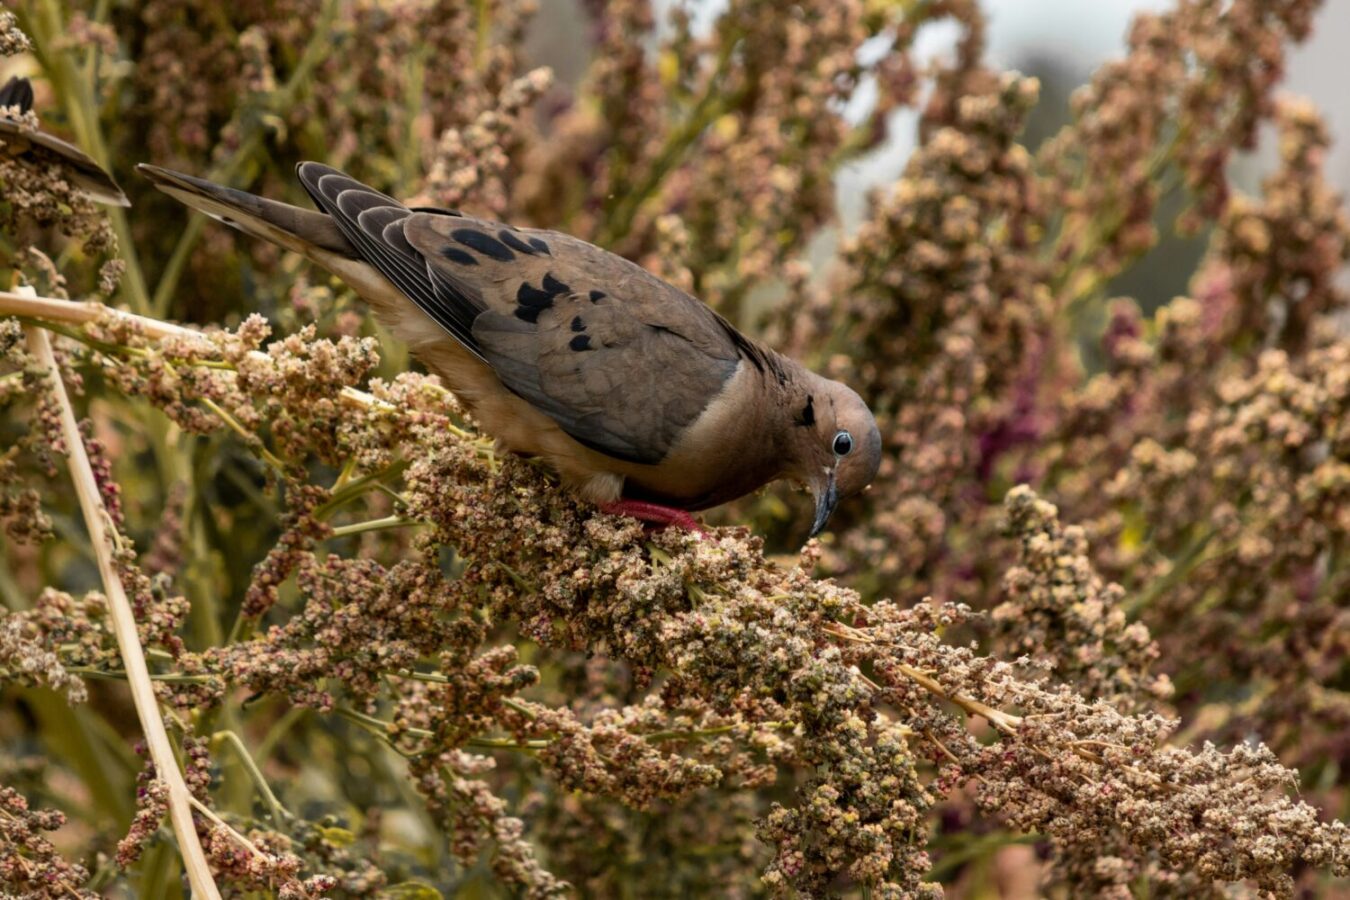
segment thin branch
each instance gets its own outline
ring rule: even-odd
[[[125,671],[105,670],[82,666],[65,666],[66,671],[84,678],[92,678],[101,680],[120,681],[128,681],[128,675]],[[205,684],[210,682],[213,676],[207,675],[196,675],[173,673],[151,673],[147,676],[153,681],[159,681],[172,684]]]
[[[287,470],[286,464],[266,447],[258,436],[246,428],[230,413],[209,397],[203,396],[200,401],[231,430],[241,437],[248,444],[259,453],[262,459],[276,471],[284,477]]]
[[[106,316],[130,323],[149,339],[158,340],[171,337],[193,339],[209,343],[205,335],[191,329],[160,320],[117,310],[100,303],[89,301],[71,301],[52,298],[40,297],[21,288],[18,292],[0,291],[0,315],[13,315],[28,316],[41,320],[83,324],[98,321]],[[369,394],[350,387],[343,387],[340,398],[348,404],[378,411],[395,411],[396,407]],[[263,361],[271,361],[269,355],[253,350],[248,356]]]
[[[176,761],[158,705],[131,606],[112,558],[108,518],[73,409],[63,384],[47,333],[31,327],[26,331],[29,350],[49,373],[52,394],[60,408],[61,427],[67,450],[69,467],[97,559],[112,624],[135,707],[156,770],[168,790],[171,821],[194,895],[212,900],[221,898],[198,837],[190,805],[191,796]]]
[[[394,741],[391,731],[395,726],[391,723],[346,707],[334,707],[333,712],[361,726],[392,745]],[[429,730],[413,727],[400,728],[401,733],[420,738],[435,738],[435,733]]]
[[[920,670],[906,664],[896,663],[894,669],[933,695],[956,705],[968,714],[983,717],[1005,736],[1012,737],[1017,735],[1025,717],[999,710],[963,694],[946,689],[935,679]],[[862,644],[875,645],[876,641],[864,633],[841,623],[833,622],[829,627],[822,628],[823,632],[834,637]],[[1099,765],[1106,765],[1102,757],[1087,748],[1092,745],[1115,746],[1106,741],[1070,741],[1066,746],[1069,751],[1083,760]],[[1155,773],[1135,767],[1129,767],[1128,771],[1135,773],[1158,789],[1171,793],[1185,793],[1189,787],[1165,781]],[[860,675],[861,679],[872,688],[880,692],[884,688],[865,675]],[[1033,751],[1047,760],[1052,760],[1052,755],[1043,748],[1032,747]]]
[[[226,822],[214,811],[193,796],[189,795],[189,803],[214,824],[221,828],[233,839],[264,861],[273,862],[275,858],[264,852],[245,836]]]
[[[212,737],[212,741],[219,741],[229,744],[248,773],[251,779],[269,807],[271,819],[277,827],[281,827],[285,820],[294,819],[293,815],[283,806],[271,788],[244,742],[235,731],[224,730],[215,733]]]
[[[153,341],[172,337],[200,341],[215,352],[215,346],[200,332],[151,317],[132,314],[90,301],[71,301],[37,296],[33,293],[0,291],[0,315],[15,315],[27,324],[35,324],[64,334],[64,329],[50,323],[91,323],[107,317],[128,323]],[[444,428],[448,433],[475,446],[475,453],[496,472],[500,464],[491,439],[446,421]],[[394,414],[400,410],[397,406],[352,387],[343,387],[338,396],[343,403],[378,413]],[[225,363],[197,360],[192,365],[209,367],[227,376],[235,374],[233,367]],[[439,385],[428,383],[426,388],[449,403],[454,403],[453,393]],[[272,357],[259,351],[250,351],[247,358],[271,365]],[[101,343],[85,337],[84,342],[91,345]],[[108,348],[136,353],[134,348]],[[358,479],[345,487],[352,487],[362,480]]]
[[[330,538],[344,537],[377,530],[421,526],[427,524],[417,520],[395,515],[378,519],[341,526],[333,528]]]
[[[0,291],[0,313],[15,315],[25,315],[61,322],[86,323],[93,322],[108,314],[136,326],[148,337],[155,339],[170,337],[204,337],[199,332],[161,320],[114,309],[98,302],[88,301],[76,301],[38,296],[32,289],[22,287],[13,292]]]
[[[378,483],[383,479],[392,479],[401,474],[409,465],[408,460],[399,460],[379,470],[357,478],[336,482],[331,489],[331,496],[326,502],[315,508],[313,515],[316,519],[323,520],[346,503],[367,492],[378,488]]]
[[[725,41],[702,94],[685,120],[670,134],[638,183],[627,185],[606,216],[599,244],[609,245],[627,236],[643,207],[659,190],[668,174],[682,163],[687,152],[718,117],[739,102],[744,91],[731,92],[722,84],[741,39],[737,36]]]

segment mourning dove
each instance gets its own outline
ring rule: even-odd
[[[877,473],[882,442],[873,416],[858,394],[749,339],[708,306],[623,258],[564,233],[505,225],[446,210],[407,206],[327,166],[307,161],[298,166],[298,177],[321,211],[306,210],[153,166],[138,167],[161,191],[235,228],[299,253],[350,285],[369,303],[378,319],[445,383],[506,450],[546,460],[570,490],[607,511],[698,529],[689,512],[722,504],[780,478],[808,487],[816,500],[811,536],[821,531],[839,499],[864,489]]]
[[[20,115],[32,110],[34,95],[32,87],[27,78],[13,77],[0,89],[0,152],[15,156],[54,156],[63,163],[73,185],[91,199],[105,204],[126,207],[131,205],[112,177],[91,158],[77,147],[42,131],[34,129],[21,120],[5,113],[7,109],[16,109]]]

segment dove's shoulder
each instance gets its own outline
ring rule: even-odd
[[[659,464],[686,430],[707,408],[744,362],[761,370],[777,364],[777,357],[748,339],[704,303],[630,261],[583,240],[559,232],[516,227],[460,215],[420,212],[410,216],[403,230],[409,242],[427,261],[433,278],[446,291],[483,310],[473,321],[474,343],[507,387],[531,401],[583,444],[630,462]]]

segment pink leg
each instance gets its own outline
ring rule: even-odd
[[[674,526],[683,530],[701,534],[708,534],[707,529],[693,518],[691,514],[686,511],[653,503],[633,500],[620,500],[598,506],[602,511],[609,514],[632,517],[642,521],[663,526]]]

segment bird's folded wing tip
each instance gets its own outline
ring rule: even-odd
[[[173,173],[169,170],[152,164],[142,162],[135,165],[135,171],[139,174],[153,182],[160,183],[160,182],[172,180]]]

